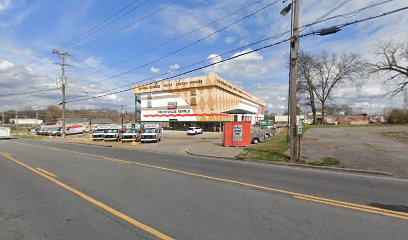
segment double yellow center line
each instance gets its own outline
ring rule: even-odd
[[[168,240],[174,239],[134,219],[129,216],[124,214],[101,202],[73,188],[67,185],[60,181],[55,179],[56,176],[53,174],[40,168],[34,168],[12,157],[10,154],[6,153],[0,152],[1,155],[7,159],[12,161],[39,175],[61,187],[84,199],[93,204],[116,216],[137,227],[161,239]]]
[[[97,155],[80,152],[59,148],[44,146],[35,144],[23,143],[22,144],[45,147],[52,150],[68,152],[82,155],[92,157],[123,164],[127,164],[140,166],[171,172],[182,174],[205,179],[248,187],[261,190],[286,194],[293,196],[294,198],[313,202],[323,204],[339,207],[371,213],[373,213],[385,216],[408,220],[408,213],[396,211],[374,207],[364,205],[341,201],[325,198],[289,191],[253,184],[232,180],[204,175],[180,170],[163,167],[147,164],[135,162],[113,158]]]

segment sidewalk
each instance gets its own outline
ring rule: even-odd
[[[244,147],[223,147],[222,144],[222,140],[217,138],[215,142],[203,142],[199,144],[195,144],[190,146],[186,151],[186,152],[190,154],[204,156],[222,158],[235,158],[235,156],[241,153],[244,149]]]

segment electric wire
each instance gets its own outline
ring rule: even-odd
[[[290,41],[290,39],[285,39],[280,41],[260,47],[253,50],[238,54],[226,59],[203,66],[181,73],[174,76],[159,80],[149,83],[150,84],[159,82],[167,80],[173,78],[185,75],[189,73],[197,71],[218,64],[235,59],[236,58],[256,52],[281,44],[285,42]],[[360,19],[354,21],[336,25],[337,27],[342,28],[363,22],[370,21],[378,18],[383,17],[403,11],[407,10],[408,6],[400,8],[394,10],[383,13],[378,15]],[[133,87],[127,89],[95,96],[85,98],[72,100],[67,100],[66,103],[72,102],[76,102],[99,98],[115,94],[124,92],[129,91],[133,89]],[[322,31],[320,30],[314,31],[307,33],[299,35],[299,38],[302,38],[318,34]]]
[[[285,35],[286,34],[290,33],[290,30],[278,34],[255,42],[254,42],[238,48],[222,53],[210,58],[205,59],[200,61],[183,67],[174,71],[171,71],[167,73],[163,73],[149,78],[146,80],[151,80],[166,75],[171,74],[177,71],[191,67],[217,58],[217,57],[222,56],[253,46],[272,39],[276,39],[281,37]],[[334,19],[334,18],[343,17],[343,15],[339,15],[332,17],[304,25],[299,28],[306,28],[322,22]],[[386,0],[388,1],[383,1],[383,2],[372,5],[356,10],[346,14],[350,14],[371,8],[394,0]],[[85,84],[77,85],[74,87],[81,87],[90,85],[113,79],[111,78],[107,78],[100,80],[96,81]],[[130,83],[132,84],[129,84],[114,88],[114,90],[129,86],[134,84],[135,83]],[[102,92],[97,92],[93,94],[98,94]],[[105,91],[107,90],[102,90]]]
[[[182,35],[174,38],[168,41],[160,43],[154,47],[147,50],[134,55],[125,59],[121,60],[106,67],[93,72],[84,76],[84,78],[103,72],[114,67],[125,63],[142,56],[153,51],[170,44],[178,40],[190,35],[195,32],[199,31],[215,23],[225,19],[236,14],[237,13],[249,8],[264,1],[265,0],[261,0],[236,10],[222,17],[215,19],[208,23],[197,28]]]

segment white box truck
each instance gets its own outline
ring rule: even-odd
[[[11,138],[11,129],[8,127],[0,127],[0,138],[7,139]]]

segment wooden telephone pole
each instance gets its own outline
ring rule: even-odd
[[[66,140],[66,128],[65,109],[66,108],[65,106],[66,102],[65,97],[66,77],[65,74],[65,66],[71,66],[65,63],[65,58],[66,56],[70,56],[67,52],[63,51],[55,50],[51,53],[56,54],[60,57],[61,62],[59,63],[55,63],[55,64],[60,66],[61,68],[61,82],[62,88],[61,86],[62,92],[62,99],[61,103],[62,107],[62,133],[61,133],[63,141],[64,143]]]

